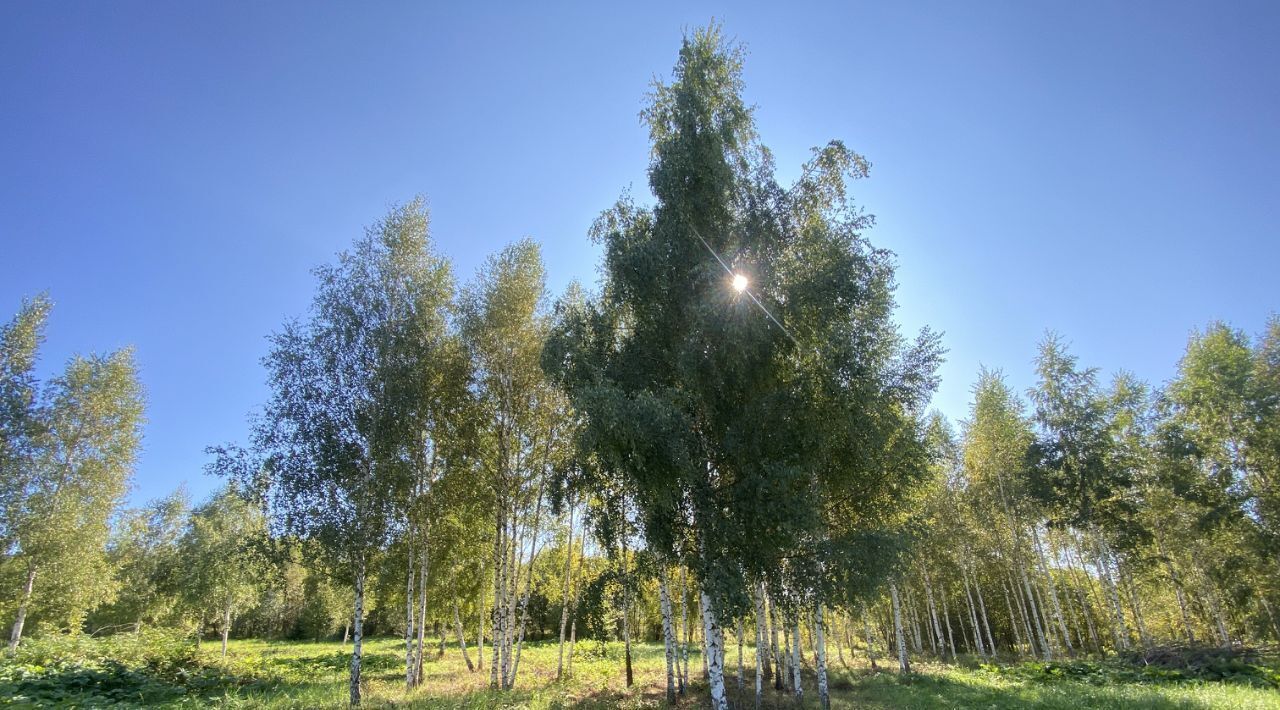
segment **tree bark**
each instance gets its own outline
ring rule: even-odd
[[[994,638],[991,632],[984,600],[982,593],[981,587],[975,578],[973,585],[978,601],[978,609],[983,628],[987,637],[987,647],[989,652],[993,658],[997,657]]]
[[[18,607],[15,622],[12,627],[9,648],[10,652],[15,651],[20,643],[22,636],[28,609],[36,576],[36,565],[29,561],[27,574],[23,589],[22,599]]]
[[[791,665],[793,693],[798,703],[802,702],[803,696],[803,687],[801,671],[802,667],[801,654],[801,636],[798,618],[798,614],[792,614],[790,623],[791,629],[792,648]]]
[[[975,605],[970,583],[967,567],[962,566],[962,573],[969,613],[977,652],[981,658],[986,659],[987,655]]]
[[[769,599],[770,632],[771,638],[770,642],[774,663],[774,689],[780,691],[784,689],[785,678],[788,674],[786,662],[782,655],[782,650],[779,644],[778,632],[779,622],[777,607],[773,599]]]
[[[361,666],[362,662],[363,622],[365,582],[365,562],[363,557],[358,561],[355,582],[355,592],[352,637],[353,649],[350,667],[349,690],[351,707],[358,707],[361,703]]]
[[[1066,625],[1057,593],[1056,585],[1048,567],[1038,530],[1038,525],[1032,525],[1033,540],[1041,573],[1045,580],[1051,603],[1051,606],[1067,655],[1074,656],[1074,651]]]
[[[1034,622],[1032,626],[1035,632],[1045,661],[1052,661],[1052,653],[1046,637],[1046,633],[1042,626],[1040,613],[1037,608],[1034,594],[1025,569],[1019,569],[1029,606],[1029,615]]]
[[[890,582],[890,588],[895,636],[901,673],[910,673],[910,667],[907,652],[907,647],[903,630],[901,608],[898,591],[896,583]]]
[[[815,608],[814,624],[815,640],[815,661],[819,699],[822,710],[830,710],[830,700],[827,673],[827,663],[824,621],[822,605],[819,603]]]
[[[765,626],[763,596],[763,583],[754,586],[753,593],[756,620],[755,637],[755,706],[758,710],[763,700],[763,687],[765,672],[765,667],[768,661],[767,644]]]
[[[565,564],[562,588],[562,611],[559,632],[558,657],[556,678],[558,682],[563,680],[565,642],[569,618],[569,598],[571,585],[573,540],[573,529],[575,513],[575,508],[571,501],[569,509],[567,542],[565,548]],[[669,623],[670,619],[664,616],[664,623]],[[665,583],[663,583],[663,594],[665,595]]]
[[[407,554],[406,590],[405,667],[405,680],[407,689],[413,688],[415,679],[416,663],[413,644],[416,637],[416,617],[414,587],[415,578],[414,553],[412,546],[414,529],[411,523],[406,536],[409,541]]]
[[[956,662],[956,650],[954,642],[953,632],[949,613],[947,596],[945,588],[941,595],[943,610],[943,617],[945,622],[947,637],[947,646],[950,652],[952,662]],[[1013,617],[1011,613],[1010,617],[1012,622]]]
[[[665,563],[659,561],[658,565],[659,589],[666,671],[666,699],[668,704],[674,704],[676,697],[676,673],[674,667],[676,660],[676,642],[673,629],[672,608],[668,586],[668,575]],[[563,645],[564,623],[562,619],[561,640]]]
[[[225,659],[227,654],[227,648],[232,616],[232,603],[229,597],[224,606],[221,628],[221,657]]]
[[[453,600],[453,612],[455,629],[461,651],[468,670],[470,672],[474,672],[475,668],[470,658],[465,640],[464,630],[456,598]]]
[[[756,654],[758,659],[758,672],[762,673],[765,679],[769,678],[772,672],[768,642],[768,621],[765,606],[765,597],[764,582],[759,582],[753,590],[753,598],[756,618],[757,634]]]
[[[689,686],[689,648],[692,638],[692,628],[689,622],[689,610],[687,580],[687,568],[681,567],[681,625],[684,631],[684,637],[678,664],[681,668],[679,683],[679,693],[684,694]]]
[[[745,675],[743,655],[744,635],[744,622],[740,618],[737,623],[737,681],[739,696],[744,692],[745,684],[744,674]]]
[[[723,673],[723,642],[721,628],[711,599],[704,590],[701,594],[701,604],[703,611],[703,626],[707,651],[704,656],[707,664],[711,706],[713,710],[727,710],[728,706],[725,691]]]
[[[878,670],[873,642],[871,627],[865,602],[862,605],[862,613],[864,624],[864,632],[866,640],[866,645],[867,653],[871,668],[874,673]]]

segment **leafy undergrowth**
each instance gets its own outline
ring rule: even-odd
[[[228,658],[220,659],[216,643],[198,649],[187,640],[158,631],[103,638],[55,637],[26,641],[15,657],[0,656],[0,702],[31,707],[140,707],[325,708],[345,705],[350,651],[336,643],[233,640]],[[1133,663],[1123,660],[997,665],[918,663],[916,673],[903,676],[835,663],[830,670],[833,708],[1031,708],[1073,710],[1088,708],[1280,708],[1275,670],[1249,655],[1182,654],[1183,661]],[[364,699],[368,708],[662,708],[666,666],[660,644],[636,644],[633,661],[636,686],[624,687],[621,643],[580,642],[570,682],[555,682],[559,659],[555,642],[531,643],[524,648],[516,690],[505,693],[489,692],[487,667],[469,672],[456,646],[450,646],[444,656],[429,653],[424,666],[425,686],[406,694],[403,684],[403,641],[374,638],[365,647]],[[744,652],[745,675],[742,690],[738,689],[736,648],[729,650],[725,684],[734,707],[753,707],[753,650]],[[807,669],[804,700],[797,704],[790,694],[766,690],[762,708],[817,707],[812,669]],[[706,687],[696,681],[691,693],[677,703],[683,709],[706,705]],[[700,679],[701,660],[691,648],[690,669]]]
[[[0,661],[0,704],[38,706],[133,706],[155,704],[199,704],[212,698],[243,690],[269,691],[274,682],[270,677],[237,674],[229,666],[209,663],[188,639],[163,631],[145,631],[100,638],[78,635],[62,636],[58,635],[24,640],[17,653]]]
[[[1076,660],[1053,662],[1028,661],[1020,664],[1001,666],[986,663],[982,667],[986,672],[1033,681],[1071,680],[1096,685],[1144,683],[1220,682],[1272,689],[1280,688],[1280,671],[1262,661],[1261,655],[1256,649],[1177,646],[1169,646],[1134,653],[1104,661]]]

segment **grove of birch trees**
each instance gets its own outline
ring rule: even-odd
[[[558,643],[557,681],[572,676],[578,647],[589,640],[622,641],[621,672],[631,684],[631,644],[644,640],[664,645],[668,702],[703,684],[716,710],[780,691],[829,703],[828,667],[856,662],[908,672],[913,661],[1053,659],[1139,654],[1170,644],[1243,645],[1280,639],[1280,318],[1255,337],[1218,322],[1192,334],[1172,379],[1155,387],[1123,372],[1109,379],[1074,357],[1065,339],[1049,334],[1038,347],[1035,385],[1018,392],[996,370],[977,373],[970,411],[957,423],[928,410],[944,348],[936,333],[904,334],[895,322],[894,256],[869,239],[875,221],[851,196],[871,164],[839,140],[817,147],[790,184],[783,184],[743,96],[742,51],[712,27],[686,37],[670,81],[654,83],[642,116],[651,137],[647,200],[624,194],[600,214],[589,235],[601,252],[599,284],[550,293],[539,245],[528,238],[505,246],[463,282],[434,243],[423,199],[396,206],[316,274],[312,305],[271,335],[264,365],[270,393],[246,441],[208,449],[219,489],[195,506],[183,490],[133,510],[121,507],[142,434],[143,398],[130,351],[75,358],[43,385],[33,375],[50,301],[35,297],[0,332],[0,610],[11,623],[10,648],[26,633],[174,627],[200,638],[242,636],[338,639],[350,649],[350,704],[362,702],[362,642],[369,633],[403,638],[405,688],[421,685],[426,657],[455,652],[498,693],[520,686],[522,650],[533,641]]]

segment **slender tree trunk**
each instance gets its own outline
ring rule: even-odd
[[[20,643],[22,636],[28,608],[33,590],[34,581],[36,577],[36,565],[28,560],[26,580],[23,587],[22,598],[17,610],[15,622],[12,627],[9,648],[10,652],[15,651]]]
[[[415,673],[417,666],[415,659],[413,644],[416,637],[416,616],[414,587],[415,577],[414,554],[412,546],[412,541],[414,534],[414,527],[411,523],[406,536],[409,541],[407,551],[406,591],[405,666],[405,680],[407,689],[413,688],[415,684]]]
[[[935,652],[939,658],[945,656],[946,645],[939,620],[937,607],[933,592],[931,580],[926,567],[922,565],[921,570],[926,596],[927,609],[932,628],[933,635],[936,639]]]
[[[1037,608],[1034,594],[1029,580],[1024,568],[1019,570],[1025,590],[1028,604],[1030,605],[1029,614],[1034,621],[1033,628],[1042,651],[1044,660],[1048,661],[1052,661],[1052,652],[1048,643],[1045,632],[1042,626],[1040,614]]]
[[[221,627],[221,657],[225,659],[227,652],[227,648],[232,616],[232,602],[228,598],[224,606],[223,617]]]
[[[1160,555],[1174,588],[1176,598],[1178,602],[1184,629],[1190,644],[1195,644],[1195,637],[1183,584],[1164,545],[1163,538],[1157,533],[1156,539]]]
[[[478,607],[477,652],[476,668],[483,669],[484,661],[484,652],[485,610],[486,602],[484,589],[482,584],[480,594],[480,598]]]
[[[910,669],[903,629],[899,595],[896,583],[891,582],[890,587],[894,628],[900,668],[900,673],[909,673]]]
[[[674,704],[676,697],[676,673],[674,667],[676,660],[676,642],[673,629],[672,608],[668,586],[668,573],[665,563],[659,561],[658,568],[660,604],[662,619],[665,665],[666,669],[666,699],[668,704]],[[561,638],[563,643],[564,628],[562,620]]]
[[[1015,638],[1015,644],[1014,655],[1018,655],[1023,644],[1022,636],[1019,628],[1020,624],[1012,603],[1007,581],[1002,579],[1001,582],[1002,589],[1006,602],[1011,627]]]
[[[349,691],[351,707],[358,707],[361,703],[361,670],[362,658],[365,579],[365,562],[362,556],[357,563],[355,583],[354,608],[352,634],[353,648],[350,667]]]
[[[709,644],[710,640],[705,631],[705,622],[707,610],[704,604],[705,600],[705,595],[700,595],[699,600],[699,610],[704,620],[704,630],[700,640],[701,642],[701,656],[703,675],[704,681],[710,683],[711,679],[709,664],[709,655],[710,651]],[[723,662],[721,667],[723,672]]]
[[[737,623],[737,681],[739,697],[743,694],[745,687],[745,675],[743,655],[744,635],[744,622],[740,618]]]
[[[970,623],[973,629],[976,649],[980,657],[984,659],[988,658],[983,637],[971,588],[967,567],[962,565],[962,573],[969,613],[970,615]]]
[[[689,609],[687,579],[687,571],[686,567],[681,567],[681,626],[684,632],[683,644],[681,650],[679,664],[681,668],[679,683],[679,692],[683,695],[687,690],[689,683],[689,648],[692,638],[692,628],[689,622]]]
[[[838,616],[833,618],[833,625],[835,628],[838,661],[842,667],[848,669],[848,664],[843,654],[843,647],[848,646],[851,650],[851,654],[853,647],[851,641],[849,626],[851,622],[847,621],[842,625]]]
[[[626,688],[634,686],[634,679],[632,662],[631,631],[630,619],[631,615],[631,582],[626,537],[624,533],[621,543],[623,582],[623,608],[622,613],[624,645],[624,653]]]
[[[425,618],[427,607],[426,589],[428,578],[428,551],[426,541],[424,540],[419,561],[418,584],[418,623],[415,661],[416,665],[413,678],[415,686],[420,685],[424,674],[424,652],[426,628]]]
[[[1079,572],[1084,584],[1089,585],[1089,594],[1080,585],[1076,585],[1076,592],[1078,600],[1092,646],[1101,655],[1106,657],[1094,621],[1090,600],[1092,589],[1092,579],[1089,575],[1082,559],[1079,554],[1078,545],[1073,544],[1066,547],[1068,564],[1078,564]],[[1076,560],[1072,561],[1072,548],[1076,548],[1075,553]]]
[[[791,667],[793,692],[797,702],[801,704],[803,697],[801,646],[801,634],[798,619],[798,613],[792,613],[790,622],[792,645]]]
[[[982,593],[981,587],[975,578],[973,585],[977,597],[979,614],[983,629],[986,633],[988,645],[987,647],[990,654],[994,659],[997,655],[994,638],[991,632],[984,600]]]
[[[502,513],[503,503],[500,497],[496,508],[494,554],[494,598],[491,627],[492,635],[490,671],[490,688],[496,690],[500,688],[500,677],[505,679],[505,669],[502,669],[500,655],[504,630],[503,611],[506,607],[505,596],[506,583],[505,576],[506,560],[505,545],[506,525]]]
[[[1149,649],[1152,644],[1146,628],[1137,591],[1135,582],[1130,574],[1122,574],[1122,580],[1129,593],[1129,598],[1131,610],[1138,631],[1140,643],[1144,649]]]
[[[759,663],[758,671],[762,673],[766,681],[772,674],[768,641],[768,621],[765,606],[765,596],[764,583],[760,582],[753,588],[753,598],[755,611],[757,631],[757,638],[756,653]]]
[[[763,582],[753,587],[753,594],[756,620],[755,629],[755,677],[754,681],[755,697],[755,708],[759,709],[763,701],[763,687],[766,665],[768,656],[766,652],[767,645],[764,616],[763,597]]]
[[[1074,656],[1074,651],[1066,625],[1057,593],[1055,582],[1048,567],[1038,531],[1038,525],[1032,525],[1033,541],[1037,555],[1037,559],[1048,590],[1054,616],[1066,651],[1068,655]]]
[[[1278,625],[1271,606],[1263,592],[1259,589],[1257,595],[1266,613],[1270,623],[1270,629],[1273,636],[1273,640],[1280,639],[1280,625]]]
[[[1125,650],[1129,647],[1128,629],[1125,621],[1117,587],[1110,569],[1110,561],[1104,544],[1096,534],[1094,538],[1096,563],[1104,584],[1111,607],[1112,617],[1112,632],[1117,651]]]
[[[565,557],[566,555],[562,589],[562,610],[559,631],[558,658],[556,678],[558,682],[563,680],[564,658],[566,635],[569,617],[569,600],[571,583],[573,540],[575,508],[571,502],[569,510],[569,523]],[[664,623],[669,624],[670,618],[664,616]],[[666,594],[664,581],[663,586],[663,594]]]
[[[827,662],[823,610],[822,605],[818,604],[815,608],[814,626],[815,638],[815,661],[817,677],[817,684],[821,710],[830,710],[830,699],[827,674]]]
[[[945,588],[941,595],[943,611],[943,617],[945,621],[947,637],[947,646],[950,652],[951,659],[953,663],[956,661],[956,651],[951,622],[949,614],[947,595]]]
[[[540,521],[544,488],[540,483],[537,496],[528,563],[528,571],[525,577],[525,589],[520,602],[518,637],[516,643],[510,677],[506,685],[507,689],[514,687],[525,636],[528,618],[528,605],[532,590],[533,572],[533,565],[537,557]],[[628,639],[628,665],[630,661],[630,648]]]
[[[793,641],[791,637],[791,626],[786,620],[786,615],[783,613],[783,644],[784,646],[782,667],[784,676],[783,687],[794,691],[794,671],[795,663],[793,651]]]
[[[774,684],[775,690],[782,691],[788,674],[786,663],[782,655],[778,637],[779,617],[776,604],[772,598],[769,602],[771,645],[771,650],[774,660]]]
[[[923,653],[923,649],[921,637],[917,606],[915,602],[913,591],[908,584],[905,595],[905,608],[910,621],[910,637],[912,640],[912,648],[918,656]]]
[[[703,622],[706,650],[704,657],[708,667],[711,707],[715,710],[727,710],[728,706],[725,691],[723,673],[723,644],[722,633],[711,598],[703,591],[701,595],[701,604],[703,611]]]
[[[873,643],[872,632],[869,618],[865,602],[862,605],[862,614],[864,625],[864,630],[868,659],[873,672],[877,672],[878,668]]]
[[[453,600],[453,612],[455,629],[461,651],[468,670],[470,672],[474,672],[475,668],[470,658],[465,640],[464,630],[456,598]]]

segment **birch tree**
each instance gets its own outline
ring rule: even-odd
[[[24,472],[7,480],[5,498],[12,516],[6,522],[12,552],[6,562],[21,569],[22,586],[17,592],[17,609],[8,644],[12,650],[20,644],[28,614],[35,609],[49,625],[77,629],[90,609],[109,597],[112,577],[106,554],[110,517],[123,500],[141,440],[144,399],[131,349],[125,349],[106,356],[74,356],[60,375],[47,384],[38,410],[40,419],[35,441],[28,453],[17,457]],[[39,306],[27,310],[4,334],[6,351],[14,340],[30,340],[31,320],[41,318]],[[33,324],[38,344],[39,323]]]
[[[317,543],[354,581],[350,704],[360,704],[363,630],[366,583],[376,557],[384,551],[397,527],[399,503],[407,498],[422,445],[419,410],[424,399],[423,334],[431,331],[439,316],[439,304],[447,295],[447,267],[431,250],[424,204],[419,200],[391,210],[333,264],[316,269],[318,287],[307,320],[290,322],[271,338],[272,350],[265,360],[272,394],[257,428],[255,444],[266,456],[262,472],[245,474],[270,504],[275,533]]]

